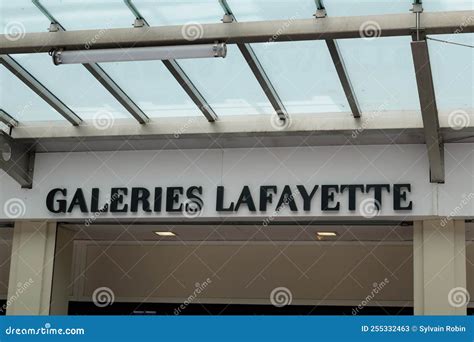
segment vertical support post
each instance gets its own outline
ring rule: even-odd
[[[414,253],[414,315],[466,315],[469,296],[466,287],[465,225],[464,220],[449,220],[445,217],[431,220],[417,221],[414,225],[414,237],[413,241]]]
[[[16,221],[14,229],[11,261],[6,315],[34,315],[67,314],[67,302],[69,293],[67,287],[70,282],[70,275],[72,252],[72,233],[61,231],[54,222],[38,221]]]

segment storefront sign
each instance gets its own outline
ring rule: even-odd
[[[142,187],[114,187],[107,190],[95,188],[86,191],[81,188],[72,189],[62,188],[55,188],[49,191],[46,197],[46,207],[50,213],[67,213],[78,212],[85,213],[108,212],[112,213],[161,212],[181,212],[189,210],[189,205],[194,210],[201,210],[204,205],[214,207],[216,212],[223,212],[227,213],[236,212],[245,207],[250,212],[277,211],[284,207],[293,212],[310,212],[314,206],[319,206],[320,211],[335,212],[342,210],[356,211],[358,204],[358,198],[360,194],[370,194],[373,198],[373,202],[377,210],[382,210],[383,206],[390,206],[395,211],[409,211],[413,210],[413,204],[409,197],[411,190],[411,184],[342,184],[340,185],[314,185],[309,187],[302,185],[289,186],[265,185],[258,187],[243,186],[238,197],[230,199],[224,186],[218,186],[212,189],[206,189],[201,186],[195,186],[183,187],[179,186],[146,188]],[[213,191],[214,203],[203,203],[204,191]]]

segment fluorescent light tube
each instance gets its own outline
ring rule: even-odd
[[[156,234],[163,237],[173,237],[177,235],[172,232],[168,231],[156,231],[155,234]]]
[[[322,237],[333,237],[337,236],[337,233],[335,232],[317,232],[317,236]]]
[[[175,46],[144,47],[130,48],[99,49],[83,50],[74,50],[70,51],[60,50],[55,50],[52,55],[54,64],[58,65],[63,64],[80,64],[129,61],[160,60],[182,59],[195,58],[220,57],[225,57],[227,51],[225,43],[218,43],[214,44],[185,45]]]

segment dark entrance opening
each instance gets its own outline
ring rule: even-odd
[[[115,303],[109,306],[103,307],[98,307],[92,302],[69,302],[69,315],[353,315],[353,306],[322,306],[300,305],[292,305],[278,308],[272,305],[225,304],[190,304],[183,308],[182,303]],[[356,314],[359,315],[413,315],[413,307],[365,307]]]

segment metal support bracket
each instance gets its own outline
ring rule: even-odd
[[[134,22],[134,28],[138,28],[145,27],[147,24],[145,20],[141,18],[136,18]]]
[[[1,154],[0,159],[0,169],[4,170],[9,175],[20,184],[22,188],[32,189],[33,177],[35,153],[33,150],[33,145],[31,144],[20,143],[8,135],[4,132],[0,132],[0,150]]]
[[[327,16],[327,12],[323,3],[323,0],[315,0],[315,4],[317,9],[315,14],[313,15],[317,18],[324,18]]]
[[[413,3],[413,5],[412,9],[409,10],[413,12],[414,13],[422,13],[423,11],[423,7],[421,2],[419,3]]]
[[[222,21],[224,23],[230,23],[234,22],[234,16],[231,14],[226,14],[228,13],[224,14]]]
[[[321,9],[317,9],[315,14],[313,15],[317,18],[325,18],[327,16],[327,12],[325,8]]]
[[[65,31],[65,29],[58,23],[52,22],[49,27],[48,31],[51,32],[56,32]]]
[[[415,31],[413,35],[413,39],[417,41],[424,40],[424,34],[422,39],[421,34],[421,14],[423,11],[422,1],[420,0],[416,0],[414,1],[412,9],[410,9],[415,15]]]

